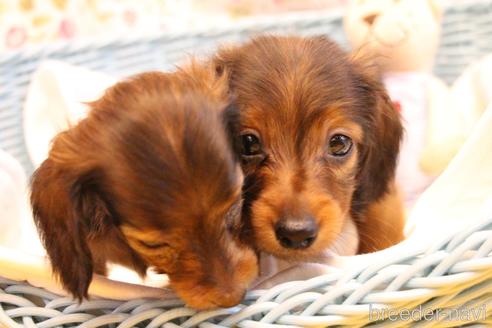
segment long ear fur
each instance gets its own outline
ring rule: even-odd
[[[109,213],[104,201],[100,197],[93,183],[94,179],[89,171],[76,166],[75,160],[83,162],[82,158],[73,158],[68,164],[67,159],[75,155],[62,152],[66,149],[55,141],[54,147],[58,156],[55,160],[51,157],[43,162],[33,175],[31,183],[31,202],[35,222],[51,262],[54,273],[59,277],[64,288],[80,300],[87,297],[88,288],[92,278],[93,270],[99,271],[95,267],[88,243],[89,234],[97,233],[97,229],[102,229],[108,220]],[[62,133],[57,139],[65,137]]]
[[[360,168],[358,176],[359,184],[354,196],[354,209],[355,213],[369,203],[376,201],[388,192],[394,181],[395,174],[400,146],[403,134],[403,128],[399,112],[394,106],[387,93],[382,83],[372,74],[368,74],[363,68],[357,67],[360,71],[359,86],[363,91],[361,95],[362,106],[369,110],[369,114],[367,115],[368,125],[366,133],[366,142],[361,146]]]

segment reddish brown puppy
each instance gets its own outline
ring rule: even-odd
[[[237,130],[237,151],[241,154],[243,170],[245,174],[243,218],[244,238],[261,250],[285,259],[313,260],[337,238],[346,220],[350,218],[356,222],[360,240],[359,253],[381,250],[403,239],[403,216],[401,203],[394,185],[394,176],[402,130],[400,119],[380,82],[356,60],[351,58],[332,42],[323,37],[311,38],[266,36],[254,39],[241,47],[221,49],[215,59],[217,73],[228,76],[230,89],[235,98],[240,118]]]
[[[240,216],[242,176],[241,169],[231,150],[227,131],[228,111],[225,101],[225,80],[215,78],[215,71],[196,66],[173,74],[146,73],[117,84],[108,90],[101,99],[91,104],[92,109],[87,118],[55,138],[48,158],[33,175],[31,199],[35,220],[54,269],[64,287],[79,299],[86,297],[93,273],[106,274],[106,262],[115,262],[129,267],[144,275],[149,266],[168,274],[172,286],[188,305],[198,308],[235,305],[241,300],[248,285],[257,275],[257,258],[252,250],[237,242],[231,229]]]

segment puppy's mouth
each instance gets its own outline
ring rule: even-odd
[[[288,261],[314,261],[322,255],[322,251],[319,247],[313,246],[308,247],[299,249],[287,248],[278,245],[278,247],[265,249],[261,250],[267,254],[272,255],[277,258]]]
[[[409,37],[409,31],[401,24],[395,24],[392,30],[388,32],[389,31],[383,32],[378,25],[372,27],[369,33],[377,42],[386,47],[397,47],[405,43]]]

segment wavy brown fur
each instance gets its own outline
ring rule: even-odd
[[[106,274],[106,262],[115,262],[134,269],[143,276],[150,265],[169,275],[172,287],[191,306],[198,308],[235,305],[240,301],[250,281],[256,276],[257,268],[256,257],[252,250],[237,242],[230,228],[235,225],[240,216],[242,173],[230,148],[227,131],[225,80],[216,78],[215,72],[194,64],[173,74],[152,72],[139,75],[109,88],[101,99],[91,104],[91,110],[87,118],[55,138],[48,158],[33,175],[31,199],[35,220],[55,272],[66,289],[79,299],[86,297],[93,273]]]
[[[255,160],[245,159],[242,166],[245,174],[244,197],[244,238],[261,250],[286,259],[315,259],[339,235],[345,219],[352,218],[357,222],[361,243],[359,252],[374,251],[395,244],[403,238],[403,215],[394,182],[395,169],[402,132],[400,118],[379,81],[360,61],[350,57],[333,42],[323,37],[311,38],[260,36],[241,46],[225,48],[219,51],[214,61],[218,71],[229,78],[230,93],[235,97],[240,116],[237,135],[254,131],[261,139],[264,153]],[[282,246],[275,234],[276,224],[287,218],[301,224],[304,220],[314,218],[319,230],[316,240],[310,247],[303,249],[289,249]],[[326,155],[330,136],[340,132],[352,138],[355,147],[348,156],[337,158]]]

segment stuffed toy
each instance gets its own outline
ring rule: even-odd
[[[463,130],[460,126],[460,113],[450,103],[450,90],[445,84],[431,73],[434,58],[439,45],[441,10],[436,0],[373,0],[359,1],[353,0],[350,4],[344,20],[345,31],[355,53],[367,58],[374,63],[381,74],[389,94],[395,104],[395,108],[400,111],[406,132],[402,146],[397,174],[397,181],[403,191],[406,205],[410,207],[421,193],[428,187],[435,177],[445,168],[464,142]]]

